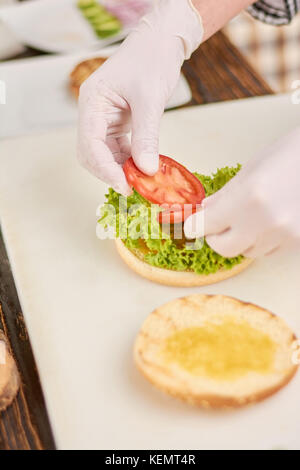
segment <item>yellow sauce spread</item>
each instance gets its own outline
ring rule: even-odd
[[[238,322],[235,318],[228,317],[220,323],[206,322],[203,326],[186,328],[178,331],[166,339],[162,352],[166,361],[170,363],[176,363],[191,374],[198,376],[207,376],[214,379],[223,380],[234,380],[251,372],[266,374],[272,372],[276,347],[276,343],[266,334],[254,328],[245,321]]]

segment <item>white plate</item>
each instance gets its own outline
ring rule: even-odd
[[[39,50],[50,52],[63,53],[78,51],[83,49],[104,47],[122,39],[129,33],[129,28],[123,28],[118,34],[105,39],[99,39],[76,5],[76,0],[30,0],[12,7],[1,8],[0,13],[0,18],[8,24],[18,39],[25,44]]]
[[[196,292],[232,295],[268,308],[285,319],[299,336],[300,330],[299,252],[286,256],[274,256],[259,260],[238,276],[218,284],[201,288],[174,288],[158,285],[141,278],[127,268],[118,256],[111,240],[99,241],[95,234],[95,211],[107,187],[77,165],[75,156],[76,134],[75,129],[61,130],[0,142],[0,204],[1,224],[38,368],[57,445],[61,449],[268,449],[277,448],[300,449],[300,374],[282,391],[260,404],[233,412],[210,412],[193,408],[155,390],[135,369],[132,358],[133,341],[145,317],[156,307],[174,298]],[[299,123],[299,107],[291,104],[289,96],[240,100],[223,104],[203,106],[166,113],[161,126],[160,152],[174,157],[190,168],[209,173],[219,167],[245,161],[260,148]]]
[[[0,78],[6,85],[6,105],[0,105],[0,137],[24,134],[53,127],[75,123],[77,119],[77,101],[70,92],[68,88],[69,75],[75,65],[87,58],[98,56],[108,57],[115,51],[118,46],[114,45],[99,51],[72,55],[49,57],[43,57],[12,61],[0,65]],[[177,86],[166,108],[172,108],[185,104],[191,100],[191,90],[182,74]]]
[[[7,59],[7,58],[16,56],[21,53],[25,50],[25,46],[20,43],[15,36],[11,29],[6,24],[2,22],[0,17],[0,61]],[[0,0],[0,9],[5,6],[12,5],[17,1],[15,0]]]

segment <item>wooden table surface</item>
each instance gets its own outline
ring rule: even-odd
[[[0,233],[0,326],[7,336],[21,375],[22,384],[18,395],[11,406],[5,411],[0,414],[0,450],[11,450],[15,449],[30,450],[55,449],[54,442],[36,367],[14,282],[3,241]],[[270,94],[272,91],[265,81],[258,75],[234,46],[230,42],[223,33],[219,32],[207,42],[203,44],[183,66],[183,71],[191,87],[193,96],[192,101],[187,105],[192,105],[229,100],[247,97]],[[27,50],[22,56],[28,57],[39,53],[32,50]]]

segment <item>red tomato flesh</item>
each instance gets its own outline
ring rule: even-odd
[[[159,221],[164,222],[177,223],[182,222],[190,215],[197,210],[197,205],[200,205],[205,196],[204,187],[198,179],[183,166],[174,160],[164,155],[160,155],[158,172],[153,176],[146,175],[139,170],[134,163],[133,159],[129,158],[125,163],[123,167],[129,185],[135,189],[139,194],[150,202],[161,206],[165,209],[159,214]]]

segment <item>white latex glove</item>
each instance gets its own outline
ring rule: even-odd
[[[299,181],[300,167],[300,127],[259,154],[245,165],[240,172],[219,191],[203,201],[204,215],[204,233],[207,243],[217,252],[226,257],[233,257],[240,254],[253,258],[270,254],[279,249],[294,248],[300,245],[300,185]],[[185,233],[188,238],[202,236],[200,225],[200,215],[195,214],[186,220],[184,228]]]
[[[127,195],[131,193],[121,166],[131,154],[137,166],[145,173],[151,175],[158,170],[158,140],[160,120],[166,103],[177,84],[182,64],[200,44],[203,36],[203,29],[200,17],[192,7],[188,0],[160,0],[151,12],[142,19],[138,26],[128,37],[113,56],[106,61],[81,87],[79,101],[79,135],[78,154],[80,162],[97,177],[107,183],[120,193]],[[130,145],[126,135],[131,129],[132,140]]]

